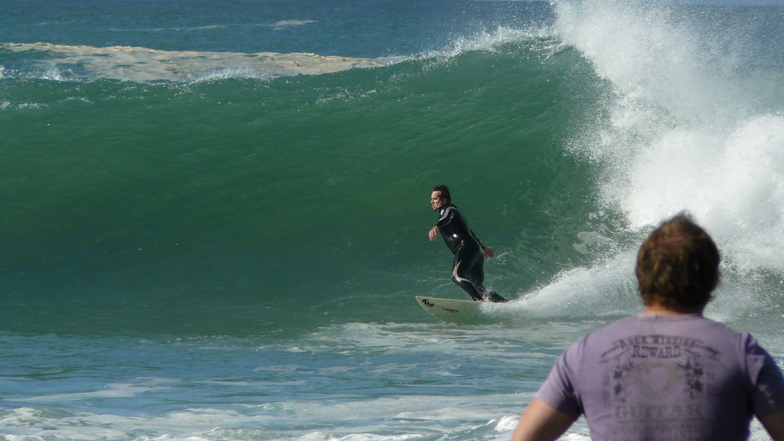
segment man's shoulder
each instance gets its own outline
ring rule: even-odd
[[[747,343],[750,334],[737,331],[721,323],[700,315],[680,316],[647,316],[640,314],[618,320],[602,328],[587,334],[574,344],[585,349],[589,347],[600,350],[618,346],[670,344],[674,341],[679,342],[678,338],[691,339],[682,343],[687,344],[693,341],[726,347],[731,346],[739,349]]]
[[[676,332],[682,329],[703,329],[711,332],[715,332],[731,334],[742,334],[724,324],[698,314],[670,315],[648,315],[640,313],[620,319],[594,332],[595,333],[601,333],[616,334],[620,331],[627,329],[631,331],[641,331],[645,330],[656,331],[669,331]]]
[[[448,203],[439,208],[439,212],[442,216],[443,215],[451,211],[458,212],[457,207],[450,203]]]

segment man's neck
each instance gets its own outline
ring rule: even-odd
[[[705,308],[697,308],[695,309],[666,306],[656,300],[652,300],[645,308],[642,314],[649,315],[669,316],[680,315],[702,315],[703,309]]]

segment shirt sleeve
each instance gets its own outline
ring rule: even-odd
[[[547,378],[536,394],[536,398],[540,399],[557,410],[575,417],[579,417],[583,412],[582,405],[575,392],[573,381],[574,381],[574,374],[578,360],[575,353],[579,352],[579,345],[583,342],[581,341],[569,348],[562,354],[558,358]]]
[[[746,348],[747,366],[753,389],[752,398],[753,411],[756,417],[761,417],[773,412],[784,409],[784,378],[774,359],[761,347],[753,337],[748,336],[746,340]]]

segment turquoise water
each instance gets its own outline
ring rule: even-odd
[[[0,192],[3,196],[0,331],[0,434],[9,439],[254,439],[267,440],[508,439],[518,416],[560,352],[583,333],[638,310],[632,272],[634,251],[653,224],[686,208],[714,235],[724,255],[723,284],[706,314],[739,329],[752,331],[781,362],[784,199],[784,49],[784,8],[657,6],[596,0],[558,3],[437,1],[203,2],[30,2],[0,1],[0,64]],[[415,304],[414,295],[467,298],[448,278],[452,258],[443,243],[426,240],[435,219],[428,200],[432,185],[446,183],[474,230],[499,256],[486,263],[486,283],[513,302],[488,307],[482,324],[438,323]],[[584,425],[578,424],[569,437],[588,438]]]

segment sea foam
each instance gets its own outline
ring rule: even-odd
[[[642,4],[599,0],[590,0],[582,3],[562,2],[558,4],[559,28],[566,43],[572,45],[593,63],[596,73],[611,84],[612,93],[606,98],[607,116],[576,138],[571,146],[573,151],[602,166],[599,190],[603,204],[622,211],[632,229],[643,230],[681,211],[687,210],[713,235],[728,260],[741,271],[767,269],[784,270],[784,235],[784,117],[781,110],[759,105],[763,97],[752,94],[745,76],[754,55],[734,52],[732,47],[744,47],[745,34],[740,30],[728,29],[737,41],[734,45],[712,37],[694,17],[674,18],[665,8]]]
[[[296,53],[284,54],[267,52],[250,54],[229,52],[168,51],[137,47],[118,46],[110,47],[73,46],[42,43],[27,44],[6,43],[0,45],[2,49],[18,52],[25,51],[38,51],[48,54],[48,58],[39,62],[42,67],[40,76],[46,79],[75,80],[111,79],[137,82],[166,81],[189,82],[229,77],[265,79],[302,74],[315,75],[338,72],[354,68],[380,67],[387,62],[383,59],[359,58],[335,56],[325,56],[309,53]]]

